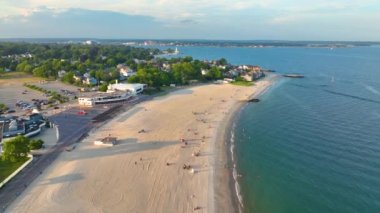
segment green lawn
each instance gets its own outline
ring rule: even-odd
[[[253,82],[245,81],[233,81],[235,82],[231,82],[231,84],[241,86],[251,86],[255,84]]]
[[[5,179],[16,170],[24,163],[30,158],[28,158],[24,160],[26,161],[15,162],[15,163],[7,161],[0,160],[0,182],[1,182]]]

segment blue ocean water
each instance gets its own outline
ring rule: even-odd
[[[281,79],[277,84],[261,97],[262,101],[256,104],[248,104],[241,113],[233,130],[236,147],[237,167],[242,176],[239,181],[243,197],[244,211],[260,213],[297,212],[380,212],[380,47],[362,47],[337,49],[319,48],[265,48],[261,49],[241,48],[181,47],[180,51],[185,55],[189,55],[199,59],[216,59],[222,57],[235,64],[255,64],[284,73],[295,72],[305,74],[305,79]]]

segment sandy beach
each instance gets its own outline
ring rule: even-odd
[[[242,101],[253,95],[258,94],[265,90],[272,82],[270,78],[265,78],[251,87],[236,86],[227,84],[217,85],[207,85],[179,90],[153,100],[138,104],[128,111],[116,117],[99,128],[94,130],[72,152],[65,152],[24,191],[7,210],[7,212],[166,212],[230,212],[234,211],[230,188],[227,183],[231,172],[226,168],[226,154],[223,136],[230,120],[241,105]],[[94,145],[94,140],[108,136],[118,137],[118,144],[112,147],[98,146]],[[183,169],[184,165],[190,165],[190,169]],[[182,137],[186,142],[181,142]],[[139,133],[142,129],[146,130]]]

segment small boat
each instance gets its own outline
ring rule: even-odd
[[[282,76],[286,77],[293,78],[304,78],[304,75],[298,74],[285,74]]]

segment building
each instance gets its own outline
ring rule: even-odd
[[[98,82],[96,78],[92,77],[89,73],[84,73],[86,74],[82,75],[78,72],[76,73],[75,73],[73,77],[75,81],[80,82],[84,84],[91,85],[96,85]]]
[[[209,70],[203,69],[201,69],[201,74],[203,75],[207,75],[209,72]]]
[[[263,71],[259,70],[261,71],[252,71],[248,72],[243,75],[240,76],[242,77],[247,81],[252,81],[260,79],[261,77],[265,77],[263,76],[265,75]]]
[[[127,66],[126,66],[123,64],[119,64],[118,66],[117,64],[117,69],[120,74],[121,77],[123,77],[127,78],[136,74],[136,72]]]
[[[44,125],[45,121],[43,117],[39,114],[34,113],[28,117],[24,118],[20,118],[16,116],[6,117],[1,117],[0,115],[0,121],[2,128],[1,132],[2,138],[9,138],[14,137],[20,135],[24,135],[28,137],[39,133],[41,129],[41,125]]]
[[[21,135],[25,134],[25,123],[21,120],[16,119],[18,118],[8,118],[10,119],[5,119],[1,122],[3,122],[3,133],[2,133],[4,138],[15,137],[13,136]]]
[[[108,136],[110,137],[106,137],[102,139],[95,140],[94,143],[96,145],[111,146],[113,146],[117,144],[117,139],[116,137],[112,137]]]
[[[145,84],[141,84],[137,83],[133,84],[127,83],[120,83],[116,82],[115,84],[111,84],[108,86],[108,90],[107,92],[121,91],[130,93],[132,95],[137,95],[143,92],[143,91],[146,86]]]
[[[82,106],[91,107],[98,104],[106,104],[118,102],[121,102],[129,100],[132,96],[130,93],[126,92],[120,92],[114,91],[116,92],[103,93],[99,93],[91,97],[79,97],[78,100],[79,105]]]
[[[79,82],[80,81],[81,81],[83,76],[78,72],[76,73],[75,73],[73,77],[75,81]]]
[[[96,85],[97,83],[97,79],[94,79],[96,78],[89,76],[91,77],[84,77],[82,78],[82,82],[83,84],[92,85]]]
[[[60,70],[58,73],[58,78],[62,78],[66,73],[66,71],[64,70]]]
[[[88,97],[80,97],[79,99],[78,97],[78,102],[80,106],[85,106],[90,107],[95,105],[94,98]]]

